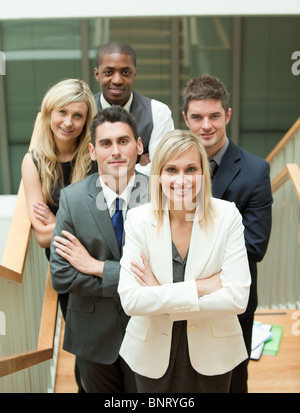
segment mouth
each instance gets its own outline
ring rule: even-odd
[[[122,160],[117,160],[115,161],[111,161],[110,160],[109,165],[116,166],[121,166],[125,165],[126,161]]]
[[[216,132],[209,132],[205,133],[200,133],[201,138],[205,139],[209,139],[213,137],[215,133]]]
[[[115,96],[119,96],[123,94],[124,92],[124,90],[123,89],[115,88],[109,88],[110,93]]]
[[[69,134],[73,133],[73,128],[72,130],[70,129],[65,129],[61,127],[59,127],[60,131],[64,134]]]
[[[191,192],[192,187],[184,188],[174,188],[176,187],[172,188],[172,189],[175,193],[176,194],[182,196],[189,192],[190,190]]]

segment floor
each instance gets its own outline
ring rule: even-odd
[[[296,310],[286,310],[280,311],[272,310],[256,312],[256,320],[271,324],[282,325],[284,328],[284,333],[278,354],[275,356],[262,355],[259,361],[250,361],[249,370],[249,379],[248,383],[249,393],[300,393],[300,312]],[[61,338],[55,389],[55,393],[77,393],[77,388],[74,376],[74,356],[71,354],[61,349],[63,333],[64,333],[64,324],[62,324]]]

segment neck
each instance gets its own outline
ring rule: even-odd
[[[173,208],[170,208],[169,211],[170,221],[174,223],[181,224],[185,224],[191,221],[192,221],[192,217],[194,216],[195,210],[187,210],[185,209],[177,210]]]
[[[74,142],[67,144],[57,144],[56,142],[56,152],[57,158],[59,162],[66,162],[70,161],[74,153],[75,149]]]

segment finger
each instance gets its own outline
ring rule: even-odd
[[[63,235],[67,238],[73,243],[75,244],[77,240],[79,242],[75,236],[69,232],[65,230],[62,230],[62,235]]]
[[[142,279],[146,278],[145,277],[145,274],[141,271],[135,267],[131,267],[131,271],[137,276]]]
[[[133,266],[139,270],[140,271],[144,271],[145,268],[138,262],[134,261],[132,261],[131,264]]]
[[[144,266],[146,269],[151,271],[151,268],[147,259],[145,255],[142,253],[141,256],[141,258],[143,262]]]

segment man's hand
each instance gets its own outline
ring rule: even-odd
[[[103,272],[104,262],[103,261],[99,261],[92,257],[90,255],[86,249],[75,236],[67,231],[63,230],[61,234],[65,237],[55,236],[54,239],[53,244],[58,254],[65,259],[76,269],[82,273],[95,276],[102,277]]]

